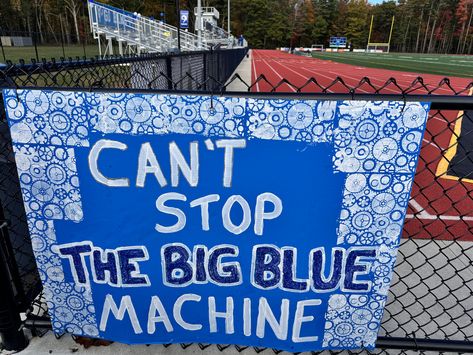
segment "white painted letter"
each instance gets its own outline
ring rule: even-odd
[[[234,314],[233,316],[234,308],[234,303],[232,297],[226,297],[226,312],[216,312],[215,297],[212,296],[208,298],[209,316],[210,332],[213,333],[217,332],[217,323],[216,318],[225,318],[225,334],[234,334]]]
[[[164,176],[157,159],[151,146],[149,142],[146,142],[141,145],[138,161],[138,167],[136,185],[138,187],[144,187],[147,174],[149,173],[153,173],[161,187],[167,186],[167,182]]]
[[[186,161],[182,153],[179,148],[175,142],[171,142],[169,145],[170,160],[171,172],[171,183],[173,187],[177,187],[179,184],[179,169],[183,175],[191,186],[194,187],[198,185],[199,175],[199,161],[198,142],[190,142],[190,166]]]
[[[321,304],[321,299],[310,299],[308,300],[297,301],[297,306],[294,318],[292,340],[297,343],[300,342],[314,342],[318,340],[318,336],[313,336],[301,337],[300,334],[302,323],[310,322],[314,320],[314,316],[304,316],[304,306],[317,306]]]
[[[176,216],[178,220],[174,225],[170,226],[163,226],[159,224],[156,224],[155,228],[158,232],[165,233],[172,233],[177,232],[181,230],[185,227],[186,223],[186,217],[184,213],[181,209],[173,207],[166,206],[165,202],[170,199],[182,201],[186,201],[187,199],[185,195],[171,192],[163,194],[156,199],[156,206],[159,211],[164,213],[169,214]]]
[[[117,141],[102,139],[95,143],[91,149],[88,158],[89,168],[94,179],[98,182],[107,186],[112,187],[129,187],[129,178],[119,178],[113,179],[105,177],[98,169],[98,161],[99,155],[103,149],[117,149],[123,151],[128,148],[126,144]]]
[[[222,209],[222,214],[223,224],[226,229],[230,232],[237,235],[242,233],[248,228],[251,223],[251,212],[250,207],[247,201],[240,195],[231,195],[224,205]],[[235,201],[239,203],[242,209],[243,213],[243,218],[240,224],[238,225],[233,224],[230,215],[231,209]]]
[[[172,332],[173,329],[166,311],[159,297],[157,296],[153,296],[151,302],[148,315],[148,321],[147,330],[148,334],[154,334],[156,327],[156,322],[162,322],[165,327],[167,332]],[[158,312],[158,315],[155,313]]]
[[[201,210],[202,230],[207,231],[209,230],[209,213],[208,209],[209,203],[219,201],[220,197],[218,194],[212,194],[194,200],[190,202],[190,207],[192,207],[201,206]]]
[[[252,324],[251,315],[251,299],[249,298],[244,298],[243,318],[244,328],[244,335],[247,336],[251,336],[251,322]]]
[[[282,202],[280,198],[272,193],[267,192],[262,194],[258,195],[256,204],[255,213],[254,231],[256,235],[262,235],[264,227],[264,219],[269,220],[277,218],[281,213],[283,209]],[[272,203],[274,207],[273,211],[269,212],[265,210],[265,202],[268,201]]]
[[[223,187],[231,187],[233,168],[233,163],[234,151],[233,153],[234,148],[246,148],[246,140],[242,139],[224,139],[216,141],[216,147],[225,149],[224,156],[224,164]]]
[[[281,308],[281,313],[279,323],[276,319],[265,297],[261,297],[259,301],[256,335],[260,338],[264,338],[265,332],[265,324],[267,320],[276,337],[281,340],[286,340],[288,331],[289,305],[289,299],[282,299]]]
[[[187,322],[183,320],[181,313],[182,307],[185,301],[193,301],[198,302],[202,299],[199,295],[193,294],[184,294],[177,299],[174,305],[173,310],[173,316],[176,321],[183,329],[187,330],[194,331],[202,329],[202,324],[192,324]]]
[[[128,314],[135,334],[141,334],[142,330],[137,317],[134,306],[129,295],[123,296],[121,300],[119,308],[117,306],[111,295],[107,293],[104,303],[100,324],[100,330],[105,331],[107,326],[108,318],[111,311],[117,320],[123,320],[126,311]]]

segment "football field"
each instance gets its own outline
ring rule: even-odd
[[[461,55],[418,54],[408,53],[364,53],[342,52],[313,52],[312,55],[315,58],[359,66],[409,72],[435,74],[448,77],[452,76],[459,77],[473,78],[473,56]]]

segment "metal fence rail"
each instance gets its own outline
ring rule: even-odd
[[[473,99],[469,94],[473,86],[473,82],[460,90],[452,87],[447,78],[434,87],[425,84],[421,77],[416,79],[409,85],[403,87],[392,78],[382,85],[375,85],[366,77],[356,87],[347,86],[341,77],[324,86],[312,78],[298,88],[283,79],[280,83],[270,83],[263,75],[246,85],[247,92],[234,92],[227,90],[231,81],[242,80],[239,76],[229,77],[246,52],[242,50],[228,51],[200,52],[168,56],[153,55],[131,58],[113,58],[97,61],[76,61],[10,66],[0,71],[0,86],[13,88],[44,87],[56,89],[114,91],[118,90],[183,93],[219,94],[268,98],[285,97],[315,99],[394,100],[406,101],[417,100],[432,102],[424,143],[422,148],[393,280],[375,353],[404,354],[407,350],[473,352],[473,168]],[[2,110],[2,139],[3,149],[0,173],[0,192],[9,196],[1,195],[0,200],[9,226],[1,248],[11,274],[10,283],[23,285],[22,295],[24,304],[33,301],[26,295],[36,274],[21,198],[4,115]],[[265,92],[254,92],[255,84],[267,82],[271,89]],[[47,325],[47,318],[29,320],[25,324]],[[283,91],[284,85],[291,85],[297,90],[292,94]],[[22,264],[29,266],[28,272],[23,272]],[[223,350],[228,346],[218,345],[218,349]],[[235,347],[240,352],[247,347]],[[253,348],[257,353],[265,349]],[[198,344],[203,349],[209,345]],[[10,263],[13,257],[17,264]]]
[[[84,60],[78,59],[43,61],[27,64],[23,61],[19,64],[14,65],[10,63],[0,70],[0,87],[72,88],[91,89],[101,88],[114,89],[152,89],[157,90],[220,91],[247,52],[247,48],[205,51],[175,54],[148,54],[124,58],[117,56],[111,56],[104,59],[94,59]]]

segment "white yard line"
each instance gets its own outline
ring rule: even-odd
[[[421,64],[425,58],[417,59],[413,59],[415,58],[410,59],[398,57],[399,58],[392,57],[391,60],[399,61],[412,62],[419,63]],[[469,62],[471,63],[470,65],[454,64],[450,62],[451,63],[446,63],[444,64],[448,66],[448,65],[460,67],[465,67],[472,68],[473,66],[473,62]]]

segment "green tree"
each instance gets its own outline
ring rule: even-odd
[[[347,20],[346,35],[349,41],[356,47],[362,48],[366,46],[367,40],[367,34],[368,32],[367,25],[369,14],[369,7],[364,0],[350,0],[347,6]]]

